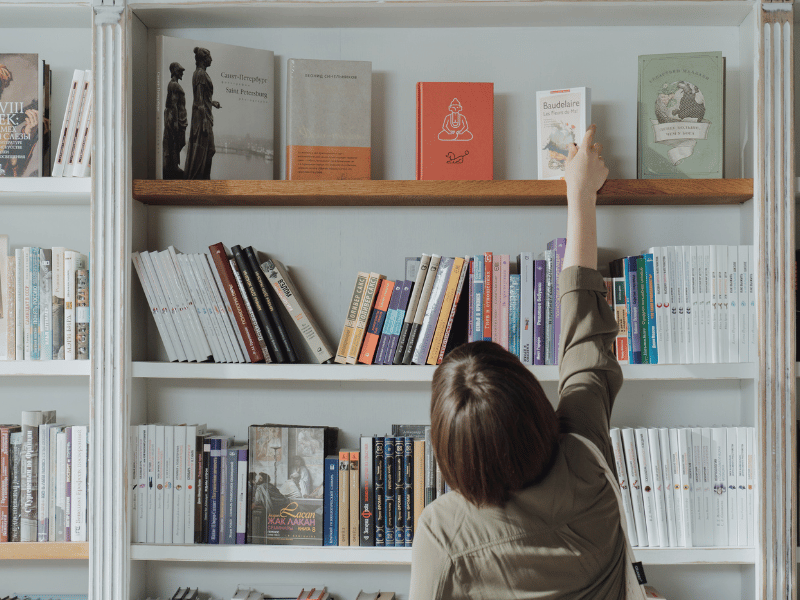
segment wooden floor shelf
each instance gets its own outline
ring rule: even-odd
[[[187,181],[134,180],[133,185],[133,198],[147,205],[236,206],[542,206],[566,205],[564,181],[517,180],[501,181],[285,181],[241,181],[235,180]],[[681,179],[653,180],[608,180],[598,195],[598,205],[721,205],[742,203],[753,197],[753,179]]]
[[[10,543],[0,543],[0,560],[89,560],[89,542],[83,542],[12,542]]]

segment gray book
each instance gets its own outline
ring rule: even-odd
[[[723,178],[724,98],[724,59],[720,51],[639,56],[638,115],[638,177],[642,179],[655,178]]]
[[[370,179],[371,131],[371,83],[372,65],[370,61],[356,61],[289,59],[287,67],[286,132],[286,180]]]
[[[21,419],[23,441],[20,467],[22,476],[20,482],[21,486],[20,491],[21,505],[20,542],[36,542],[38,530],[38,483],[39,425],[55,423],[55,411],[23,411]]]
[[[21,431],[10,433],[9,444],[10,451],[11,479],[9,505],[9,541],[14,542],[21,542],[21,479],[22,445],[23,435]]]
[[[40,360],[51,360],[53,357],[53,330],[52,307],[53,282],[52,263],[52,250],[43,248],[40,248],[39,273],[39,292],[40,304],[39,319],[40,341]]]

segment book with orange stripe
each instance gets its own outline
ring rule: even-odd
[[[454,301],[459,284],[463,284],[464,266],[465,262],[463,257],[455,257],[453,265],[446,288],[442,305],[427,359],[427,364],[433,365],[437,364],[440,351],[444,337],[446,328],[452,317],[452,309]]]
[[[372,314],[369,326],[366,332],[358,362],[366,364],[372,364],[374,360],[376,351],[394,287],[395,282],[385,279],[381,283],[376,302]]]

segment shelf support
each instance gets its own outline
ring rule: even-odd
[[[130,128],[126,96],[127,86],[127,13],[125,0],[93,0],[93,64],[95,87],[95,134],[93,156],[92,221],[90,354],[92,362],[90,381],[91,390],[89,535],[91,551],[89,565],[89,599],[128,599],[130,564],[129,560],[127,479],[128,475],[127,436],[129,417],[129,380],[126,363],[128,336],[122,335],[128,322],[128,293],[126,282],[128,224],[127,191],[130,187],[129,171],[126,160]]]
[[[758,458],[759,486],[756,597],[779,600],[796,600],[796,479],[795,332],[793,276],[795,233],[792,72],[793,38],[792,4],[784,2],[761,2],[759,10],[756,116],[757,146],[756,150],[755,217],[757,224],[755,229],[758,269],[757,311],[758,315],[758,374],[757,395],[759,439]]]

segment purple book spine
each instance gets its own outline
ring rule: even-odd
[[[412,364],[425,364],[426,362],[441,309],[447,285],[452,269],[454,261],[453,257],[443,257],[440,263],[429,302],[430,313],[426,309],[425,321],[423,321],[423,327],[420,331],[421,338],[418,342],[413,354]],[[433,303],[432,308],[430,303]]]
[[[403,287],[398,303],[397,310],[387,347],[385,364],[392,364],[394,356],[399,339],[399,335],[401,331],[406,311],[410,298],[411,292],[414,282],[411,280],[404,280]]]
[[[470,260],[468,288],[469,292],[468,314],[469,316],[467,320],[468,324],[468,335],[467,342],[474,342],[474,325],[472,316],[474,312],[474,264],[472,260]]]
[[[548,243],[548,249],[555,249],[555,282],[554,291],[555,295],[554,300],[554,322],[553,329],[554,341],[553,364],[557,365],[559,360],[560,348],[561,311],[560,304],[560,277],[564,261],[566,241],[566,238],[557,238]]]
[[[66,468],[65,501],[64,521],[65,529],[65,541],[71,541],[71,510],[72,500],[71,496],[72,482],[72,427],[66,427]]]
[[[534,365],[544,365],[545,359],[545,300],[544,296],[545,290],[546,260],[535,260],[534,269]]]
[[[386,364],[386,352],[389,341],[390,333],[394,326],[394,319],[396,318],[397,308],[404,281],[396,280],[389,306],[384,322],[374,361],[374,364]]]

